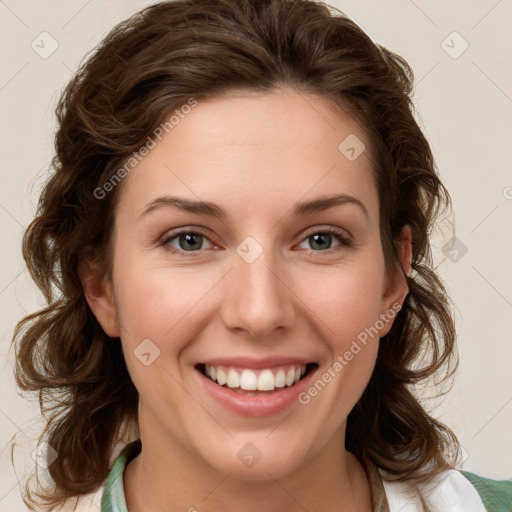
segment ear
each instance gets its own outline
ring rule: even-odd
[[[407,277],[411,273],[412,253],[412,233],[409,225],[405,225],[402,230],[398,238],[395,239],[395,249],[399,264],[388,274],[382,298],[381,319],[384,314],[389,321],[384,322],[384,326],[379,332],[379,337],[385,336],[391,328],[393,322],[391,320],[395,317],[402,305],[409,291],[407,283]]]
[[[120,337],[120,331],[112,291],[112,286],[107,277],[104,271],[97,262],[89,258],[84,258],[79,265],[79,275],[87,302],[93,313],[107,335],[111,337]]]

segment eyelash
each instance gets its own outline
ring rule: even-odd
[[[166,247],[164,248],[176,254],[183,255],[187,257],[194,257],[194,255],[202,252],[202,248],[196,251],[183,251],[168,244],[181,235],[191,234],[198,235],[209,240],[213,244],[206,235],[198,231],[188,230],[181,230],[179,231],[169,233],[160,243],[160,245]],[[303,238],[300,243],[317,234],[325,234],[334,236],[340,243],[338,249],[341,247],[352,247],[353,245],[352,241],[348,238],[339,230],[331,227],[326,229],[313,231]],[[310,249],[308,253],[326,253],[330,254],[337,249],[335,248],[331,248],[324,250],[316,250]]]

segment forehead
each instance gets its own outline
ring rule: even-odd
[[[125,179],[118,209],[134,215],[141,213],[145,205],[157,196],[168,194],[206,200],[241,208],[257,208],[263,206],[262,199],[266,201],[265,206],[277,209],[309,197],[337,193],[351,194],[366,202],[369,211],[377,199],[369,152],[370,141],[358,123],[338,107],[317,96],[289,89],[279,89],[270,93],[244,92],[198,101],[196,106],[174,119],[173,127],[133,169]]]

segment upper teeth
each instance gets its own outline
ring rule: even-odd
[[[270,391],[279,388],[295,385],[306,372],[306,365],[291,365],[284,367],[269,369],[254,370],[248,369],[237,369],[230,367],[205,365],[205,374],[220,385],[226,385],[230,388],[239,388],[246,390]]]

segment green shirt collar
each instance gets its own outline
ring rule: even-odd
[[[139,454],[141,450],[141,441],[137,440],[127,444],[116,460],[104,484],[104,488],[101,500],[101,512],[128,512],[125,498],[123,478],[125,468],[129,462]]]

